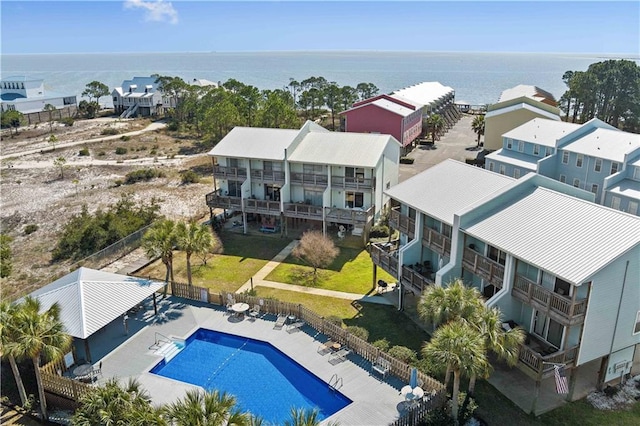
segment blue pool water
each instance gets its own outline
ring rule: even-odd
[[[290,416],[291,407],[319,410],[319,420],[326,418],[353,402],[340,393],[329,389],[328,385],[277,349],[268,343],[224,333],[203,329],[199,329],[187,339],[185,348],[167,363],[163,360],[152,368],[150,372],[165,377],[200,386],[208,390],[216,389],[234,395],[240,409],[261,417],[268,423],[281,424]]]

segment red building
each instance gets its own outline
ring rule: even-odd
[[[411,144],[422,132],[422,106],[411,101],[394,96],[384,94],[352,104],[352,108],[341,113],[344,117],[345,123],[344,127],[346,132],[388,134],[394,136],[404,148]]]

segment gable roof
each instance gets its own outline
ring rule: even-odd
[[[501,204],[489,212],[471,221],[464,229],[466,233],[485,241],[562,279],[575,284],[581,284],[615,259],[640,243],[640,218],[607,207],[541,187],[532,185],[517,198]]]
[[[292,162],[315,164],[347,165],[354,167],[376,167],[389,143],[394,143],[400,145],[396,139],[389,135],[366,133],[332,132],[324,132],[310,131],[303,138],[287,159]]]
[[[499,190],[513,183],[516,179],[454,160],[448,159],[394,186],[385,192],[389,196],[409,206],[449,225],[453,224],[454,214]]]
[[[285,157],[285,149],[289,147],[300,130],[290,129],[282,129],[239,127],[235,127],[209,152],[209,156],[222,157],[260,159],[279,161],[284,161]]]
[[[527,110],[552,120],[560,121],[560,110],[556,107],[551,106],[523,96],[521,97],[505,101],[490,105],[487,108],[487,114],[485,115],[485,119],[519,110]]]
[[[67,333],[76,338],[85,339],[115,319],[121,316],[134,306],[164,286],[164,282],[156,282],[145,279],[95,270],[82,267],[73,272],[29,294],[41,301],[42,309],[46,310],[56,302],[61,306],[61,318]]]
[[[596,128],[595,130],[568,143],[560,148],[563,150],[618,162],[624,162],[626,155],[640,149],[640,134],[629,133],[618,130],[614,130],[602,128]]]
[[[453,88],[445,86],[438,82],[425,82],[407,87],[394,92],[393,92],[391,96],[396,97],[396,96],[424,105],[429,105],[434,104],[444,97],[454,92]]]
[[[512,88],[504,90],[501,94],[498,102],[501,102],[525,96],[540,102],[556,106],[557,104],[555,97],[551,93],[533,85],[519,85]]]
[[[542,146],[557,147],[557,141],[563,137],[568,135],[575,130],[581,127],[580,124],[551,120],[543,118],[535,118],[502,135],[503,137],[541,145]]]

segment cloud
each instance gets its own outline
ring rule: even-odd
[[[168,22],[175,25],[178,21],[178,14],[171,2],[165,2],[162,0],[151,0],[147,1],[143,0],[126,0],[124,3],[124,9],[140,9],[144,10],[144,17],[145,21],[164,22]]]

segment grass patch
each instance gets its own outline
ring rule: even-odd
[[[358,326],[366,328],[369,332],[369,341],[372,342],[379,339],[385,338],[390,342],[391,346],[396,345],[406,346],[414,350],[419,351],[423,344],[429,337],[426,332],[409,320],[393,306],[359,302],[284,290],[262,287],[255,287],[257,296],[263,298],[271,298],[301,304],[319,314],[325,317],[332,316],[337,316],[343,319],[344,324],[348,326]]]
[[[367,251],[362,249],[341,247],[339,255],[327,269],[319,270],[317,283],[313,284],[312,275],[313,268],[308,266],[301,260],[290,255],[267,276],[267,280],[286,283],[359,294],[366,294],[372,289],[373,264]],[[390,282],[395,282],[394,278],[378,267],[378,278]]]
[[[208,260],[206,267],[196,256],[192,256],[192,276],[194,285],[210,288],[215,291],[229,291],[234,292],[247,281],[270,260],[286,246],[291,241],[286,239],[230,233],[224,233],[220,236],[223,244],[223,250],[221,254],[217,254]],[[186,264],[186,258],[183,252],[175,251],[174,256],[174,276],[176,281],[187,283]],[[164,279],[166,268],[159,260],[146,267],[137,273],[141,276],[150,276],[158,279]]]

